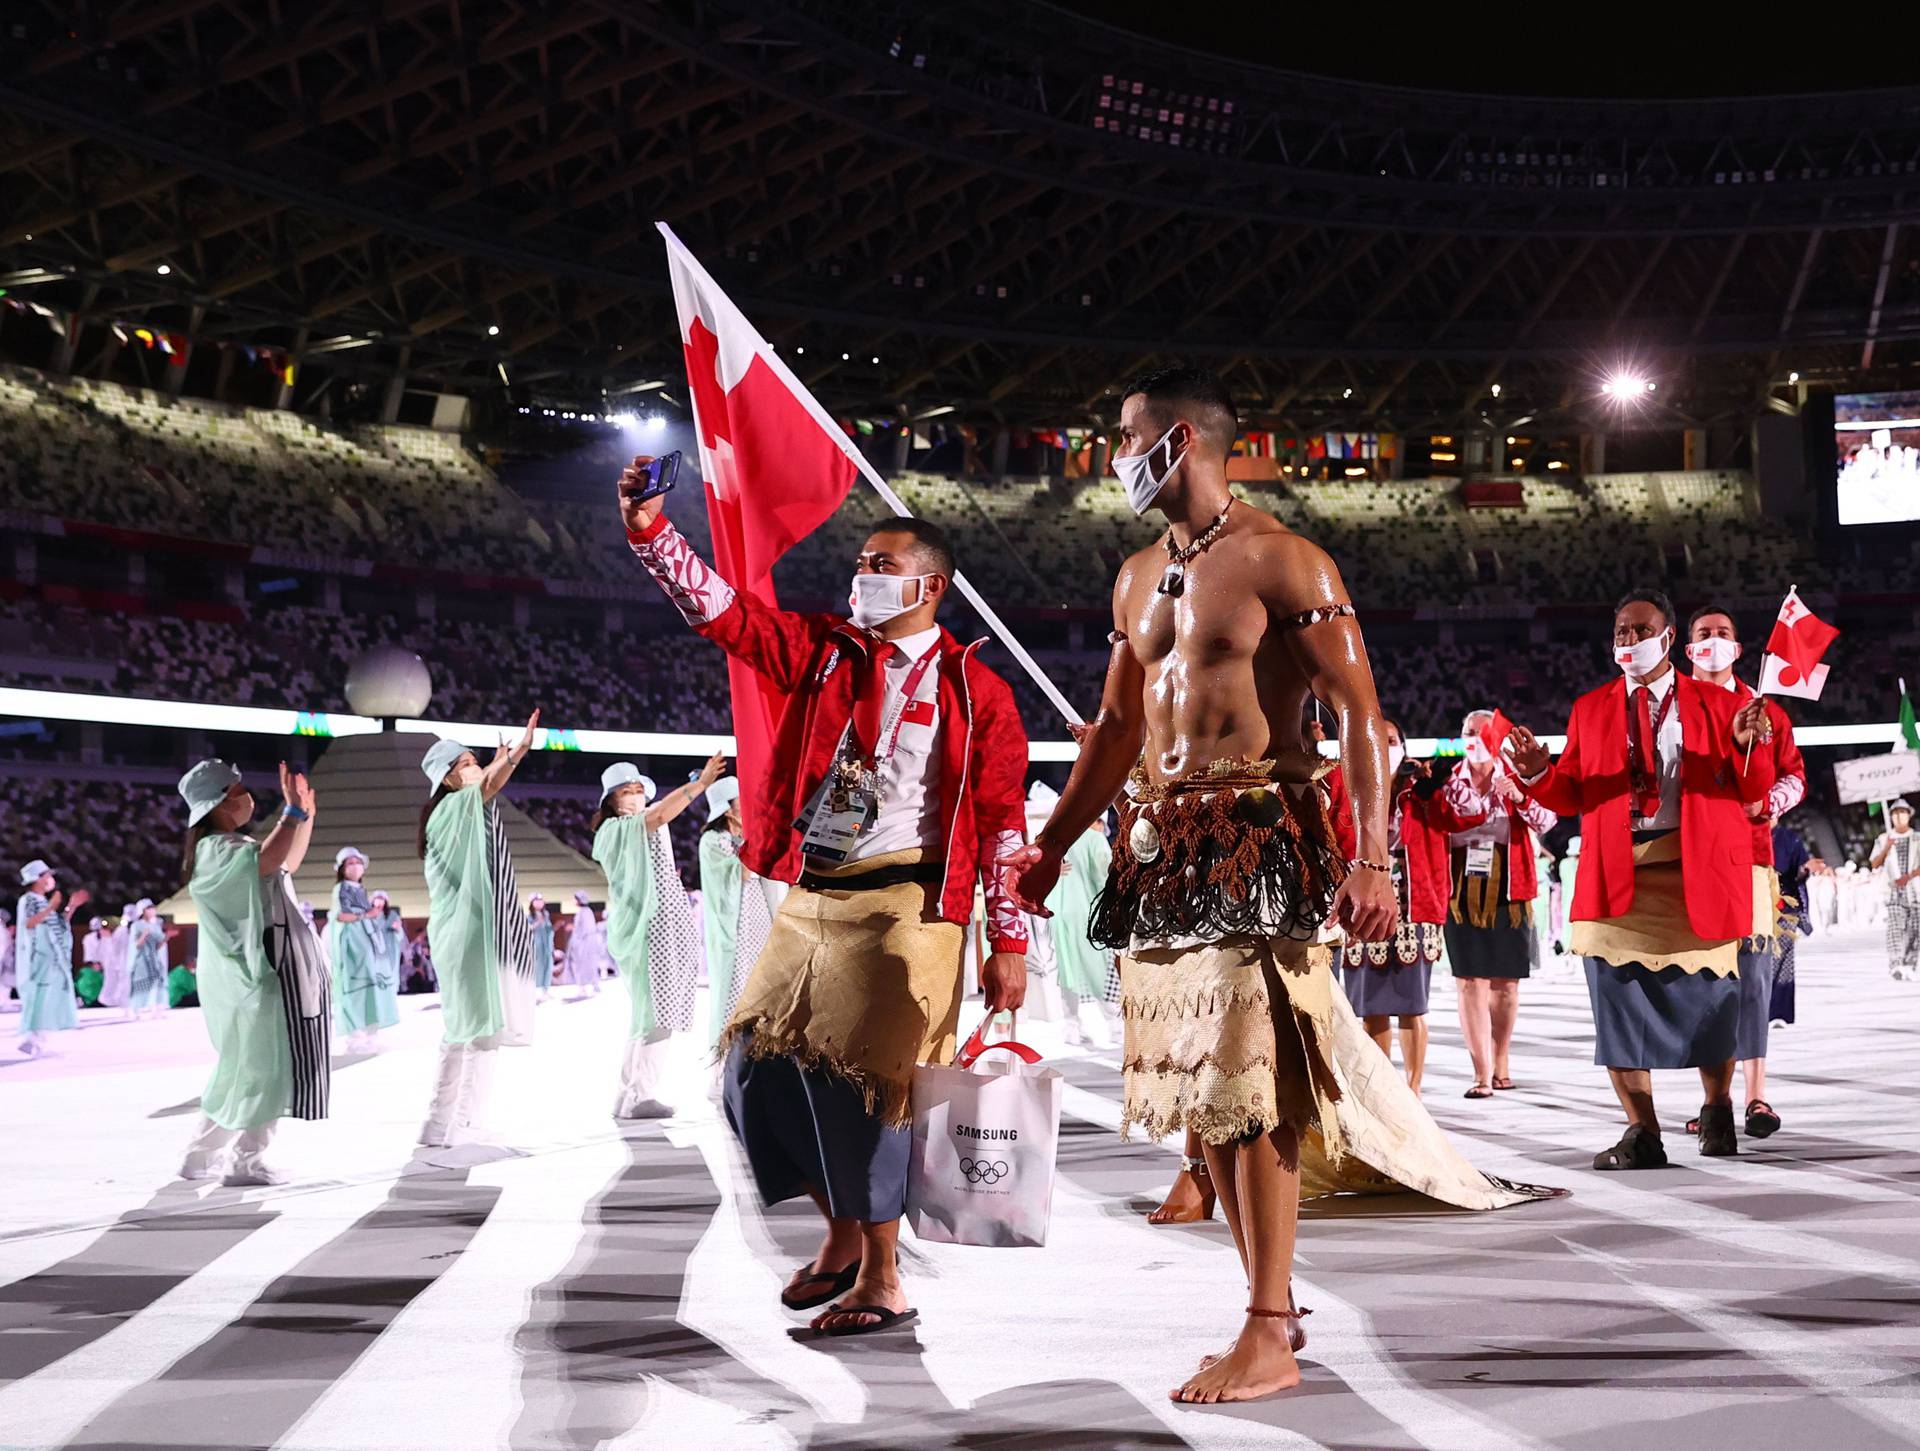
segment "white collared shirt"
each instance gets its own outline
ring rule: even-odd
[[[885,751],[896,718],[901,718],[897,750],[878,766],[879,800],[875,824],[856,841],[845,860],[857,861],[888,853],[921,848],[940,854],[944,847],[939,797],[940,773],[938,701],[939,666],[937,661],[922,674],[911,703],[920,719],[901,719],[905,681],[917,661],[940,644],[938,625],[891,642],[895,648],[885,664],[887,694],[881,717],[881,732],[875,751]]]
[[[1684,742],[1677,699],[1658,729],[1655,743],[1660,799],[1659,811],[1649,819],[1634,818],[1634,829],[1645,831],[1674,830],[1680,825],[1680,777]],[[1678,672],[1671,668],[1645,688],[1651,691],[1648,703],[1650,717],[1659,717],[1661,704],[1677,687]],[[1633,693],[1643,687],[1628,678],[1626,706],[1631,715],[1638,712]],[[1632,731],[1629,727],[1629,752],[1632,748]]]

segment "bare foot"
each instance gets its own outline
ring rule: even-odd
[[[1169,1393],[1172,1400],[1193,1405],[1248,1401],[1273,1395],[1298,1386],[1301,1377],[1288,1341],[1287,1321],[1249,1317],[1231,1351],[1207,1364],[1187,1382]]]
[[[1164,1202],[1148,1215],[1149,1223],[1155,1225],[1195,1223],[1212,1219],[1216,1199],[1210,1179],[1203,1179],[1184,1168],[1178,1174]]]
[[[878,1275],[871,1277],[864,1270],[847,1293],[834,1303],[842,1305],[877,1306],[898,1313],[910,1308],[898,1278],[881,1279]],[[811,1326],[814,1330],[841,1329],[878,1323],[879,1317],[871,1314],[837,1312],[831,1306],[813,1319]]]
[[[1313,1312],[1309,1309],[1296,1312],[1285,1320],[1289,1349],[1296,1355],[1306,1347],[1307,1335],[1301,1318]],[[1201,1360],[1198,1368],[1204,1371],[1222,1359],[1228,1352],[1205,1355]]]

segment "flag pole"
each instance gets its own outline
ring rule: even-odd
[[[913,515],[847,435],[755,328],[753,332],[760,356],[832,441],[837,445],[896,516],[909,517]],[[999,616],[958,569],[952,582],[1071,726],[1085,723],[1083,719]],[[679,260],[717,295],[728,296],[664,221],[655,225]]]

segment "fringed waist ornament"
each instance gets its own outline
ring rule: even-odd
[[[1318,784],[1333,764],[1303,750],[1268,760],[1226,759],[1180,780],[1152,785],[1136,770],[1134,795],[1121,808],[1120,848],[1114,852],[1108,881],[1093,903],[1088,937],[1098,945],[1123,951],[1139,943],[1213,942],[1242,937],[1311,939],[1327,919],[1345,869],[1335,846],[1324,793]]]

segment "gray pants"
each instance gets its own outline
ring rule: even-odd
[[[1886,934],[1887,953],[1890,966],[1912,968],[1920,963],[1920,904],[1904,896],[1891,896],[1887,903]]]

